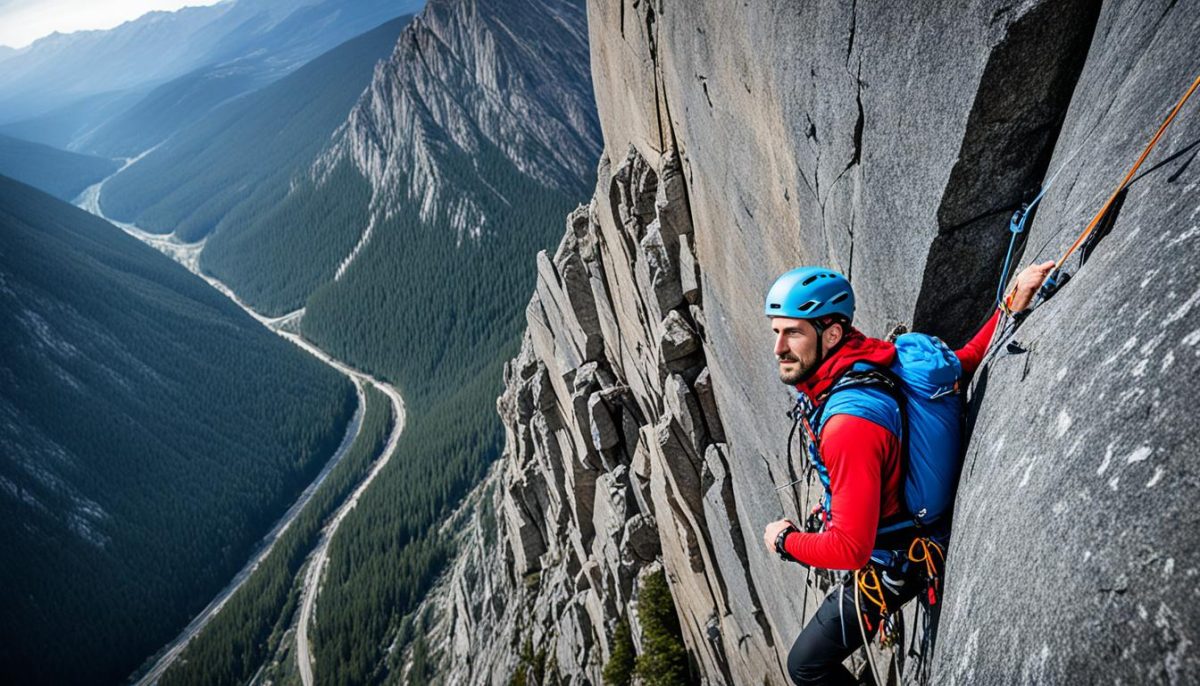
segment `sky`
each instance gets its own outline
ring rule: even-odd
[[[19,48],[56,31],[63,33],[88,29],[109,29],[153,10],[174,10],[183,7],[215,4],[218,0],[0,0],[0,45]]]

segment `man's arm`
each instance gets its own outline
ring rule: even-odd
[[[1054,261],[1031,265],[1023,270],[1017,277],[1013,290],[1007,298],[1007,305],[1013,312],[1019,312],[1028,308],[1034,296],[1054,266]],[[967,344],[954,352],[961,364],[964,376],[974,373],[982,361],[992,339],[1002,311],[997,309],[992,316]]]
[[[834,513],[825,531],[818,533],[795,532],[785,537],[784,546],[787,553],[804,564],[825,569],[859,569],[869,561],[879,521],[882,490],[882,466],[890,451],[899,451],[899,442],[893,434],[878,424],[852,415],[835,415],[828,420],[822,433],[821,446],[822,458],[829,471],[832,490],[832,506]]]
[[[966,345],[954,352],[960,363],[964,377],[968,376],[976,370],[982,361],[992,339],[1001,313],[998,308],[989,319]]]

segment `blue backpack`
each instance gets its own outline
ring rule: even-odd
[[[837,381],[810,415],[810,423],[819,438],[825,421],[838,414],[849,414],[877,423],[901,438],[904,493],[907,516],[880,529],[879,534],[914,526],[929,527],[952,509],[962,458],[961,450],[963,405],[957,386],[962,373],[961,365],[952,351],[938,339],[924,334],[908,333],[895,340],[896,359],[886,368],[866,363],[857,363]],[[826,492],[824,504],[827,513],[831,505],[829,477],[816,446],[810,446],[810,456]]]

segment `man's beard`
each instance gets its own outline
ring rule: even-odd
[[[807,378],[815,370],[818,365],[817,360],[803,360],[789,353],[778,358],[778,361],[782,362],[786,361],[796,365],[791,370],[786,372],[781,369],[779,377],[781,382],[790,386],[794,386]]]

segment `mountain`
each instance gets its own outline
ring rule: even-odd
[[[109,176],[120,167],[120,163],[114,160],[68,152],[48,146],[0,135],[0,174],[33,186],[66,201],[72,200],[86,188]]]
[[[246,3],[226,2],[202,7],[187,7],[175,12],[152,12],[110,30],[83,31],[65,34],[55,33],[38,40],[7,58],[0,80],[0,121],[5,123],[36,116],[87,96],[128,89],[167,79],[190,70],[204,63],[204,57],[222,37],[250,18]]]
[[[95,127],[98,122],[103,122],[126,111],[145,96],[144,92],[133,90],[101,93],[84,97],[31,118],[0,125],[0,133],[62,149],[69,149],[80,134]]]
[[[633,655],[642,680],[668,680],[663,659],[685,648],[692,681],[716,684],[783,684],[791,642],[830,588],[830,580],[764,550],[760,533],[781,516],[802,522],[821,490],[805,476],[804,448],[783,414],[795,400],[776,376],[761,300],[775,276],[798,264],[827,264],[852,276],[857,297],[856,326],[880,337],[901,322],[960,344],[992,311],[1014,211],[1052,182],[1014,258],[1024,263],[1060,257],[1109,195],[1199,71],[1200,2],[1078,1],[922,3],[920,13],[879,4],[747,4],[734,14],[713,3],[588,3],[592,73],[606,141],[591,204],[573,213],[557,250],[540,255],[523,348],[507,367],[498,409],[506,427],[505,456],[447,527],[457,554],[436,589],[412,616],[415,639],[400,671],[453,683],[626,683]],[[969,390],[971,427],[945,574],[936,645],[896,646],[906,672],[896,683],[1188,683],[1200,680],[1200,654],[1192,649],[1200,612],[1192,602],[1199,559],[1194,378],[1200,370],[1200,272],[1197,268],[1200,104],[1193,96],[1149,158],[1103,232],[1064,264],[1072,280],[1001,337]],[[665,578],[677,623],[647,623],[647,603]],[[906,615],[909,641],[921,626]],[[875,650],[882,671],[890,653]]]
[[[7,683],[116,683],[179,631],[241,567],[260,538],[319,471],[342,440],[356,405],[354,387],[344,377],[269,331],[196,276],[115,227],[28,186],[0,176],[0,447],[0,585],[4,590],[4,612],[0,614],[0,679]]]
[[[504,12],[474,16],[481,8],[470,2],[432,2],[400,41],[393,59],[381,66],[367,95],[355,108],[332,148],[319,164],[322,173],[349,159],[372,186],[373,205],[388,214],[406,205],[417,205],[424,221],[440,208],[460,240],[467,234],[477,238],[488,229],[488,216],[479,208],[482,201],[456,187],[443,170],[460,154],[485,156],[492,151],[543,187],[573,192],[592,171],[588,153],[594,149],[591,94],[585,79],[563,79],[561,62],[574,65],[586,60],[586,38],[572,11],[555,2],[537,1],[507,5]]]
[[[222,104],[277,80],[318,56],[345,42],[420,9],[425,0],[373,0],[367,1],[325,0],[296,10],[246,46],[235,43],[215,52],[212,63],[158,86],[127,111],[79,137],[75,144],[78,149],[113,156],[135,156],[164,141],[172,134],[197,121]]]
[[[373,70],[357,102],[348,103],[322,149],[312,151],[294,116],[269,117],[269,135],[250,136],[260,110],[280,102],[273,98],[220,125],[213,119],[191,150],[179,147],[194,134],[186,131],[114,178],[102,197],[105,210],[157,231],[176,229],[176,239],[204,239],[199,265],[261,311],[274,316],[296,311],[303,336],[332,355],[400,387],[408,412],[397,453],[346,517],[331,543],[310,632],[315,682],[337,684],[396,678],[389,644],[409,645],[414,637],[410,614],[452,552],[437,528],[500,453],[502,438],[493,407],[504,360],[517,351],[525,296],[534,283],[534,256],[561,232],[562,218],[591,186],[600,133],[592,101],[583,2],[435,0],[403,30],[389,56]],[[330,82],[298,71],[277,84],[319,98]],[[217,175],[209,188],[190,155],[204,155],[209,175],[229,156],[231,173]],[[178,664],[175,683],[202,683],[209,669]],[[209,638],[205,654],[238,655],[235,638]],[[247,195],[213,198],[213,193],[245,185]],[[272,176],[261,176],[253,164],[272,159]],[[163,192],[138,196],[159,183]]]
[[[170,134],[228,100],[276,80],[329,49],[391,19],[420,8],[421,0],[348,2],[344,0],[229,0],[212,6],[185,8],[175,12],[154,12],[110,30],[57,35],[36,42],[8,59],[0,81],[0,120],[6,133],[107,156],[134,156],[165,140]],[[99,109],[83,106],[83,101],[98,98],[119,102],[123,107]]]
[[[370,81],[376,63],[387,56],[410,17],[402,17],[386,23],[331,50],[271,86],[217,109],[105,184],[100,202],[106,214],[156,233],[173,233],[187,243],[202,239],[224,224],[238,226],[250,222],[283,200],[298,175],[303,176]]]
[[[517,351],[523,296],[533,284],[534,254],[551,244],[565,213],[592,182],[591,164],[599,138],[588,71],[586,22],[581,2],[437,0],[415,18],[316,168],[312,186],[301,186],[279,210],[301,216],[330,216],[330,224],[359,228],[353,250],[345,252],[333,276],[304,302],[303,334],[334,354],[394,380],[413,401],[406,431],[396,459],[348,517],[331,545],[328,573],[318,601],[313,634],[317,680],[324,683],[360,683],[383,673],[399,677],[390,644],[407,645],[418,635],[410,614],[451,551],[435,528],[499,453],[502,444],[492,402],[505,357]],[[367,213],[318,215],[309,187],[326,194],[340,187],[370,197]],[[217,233],[208,267],[218,274],[224,262]],[[281,231],[270,237],[277,253],[285,246]]]

